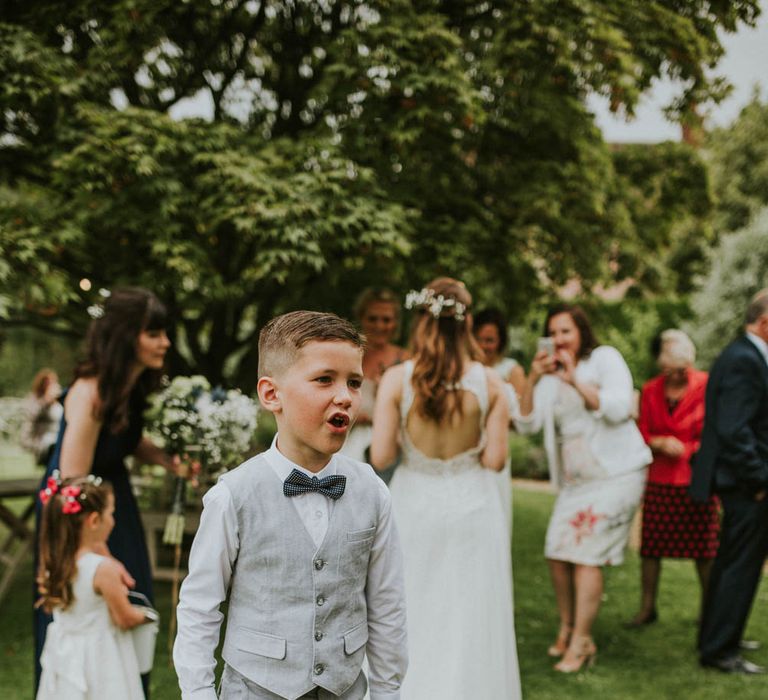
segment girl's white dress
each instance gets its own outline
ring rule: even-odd
[[[135,652],[130,633],[119,629],[111,620],[107,605],[103,597],[94,591],[93,581],[96,570],[105,557],[94,553],[86,553],[77,560],[77,572],[73,581],[73,602],[67,610],[54,610],[52,623],[48,628],[44,647],[41,658],[42,672],[37,700],[143,700],[144,696]]]
[[[371,444],[373,430],[371,424],[355,424],[350,432],[340,452],[360,462],[369,463],[368,450]],[[375,404],[375,397],[378,383],[366,378],[361,387],[361,398],[360,411],[372,417]]]
[[[402,700],[470,700],[509,700],[521,697],[514,628],[509,530],[499,489],[497,473],[481,467],[480,456],[485,444],[484,424],[489,402],[485,370],[480,363],[472,363],[461,381],[461,389],[475,394],[481,408],[483,429],[479,445],[448,460],[427,457],[414,446],[406,429],[406,420],[414,399],[411,383],[413,362],[405,362],[401,417],[403,459],[390,484],[394,513],[402,541],[408,621],[409,666],[402,689]]]
[[[507,381],[510,373],[519,363],[513,358],[503,357],[492,368],[499,376],[503,381],[503,387],[505,391],[511,416],[513,416],[519,413],[519,401],[514,388]],[[511,537],[512,515],[511,463],[508,458],[504,467],[498,474],[497,480],[507,521],[510,527],[510,535]]]

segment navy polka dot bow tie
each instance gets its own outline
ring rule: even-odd
[[[315,476],[311,477],[294,468],[283,484],[283,492],[285,496],[290,497],[313,491],[318,492],[334,500],[340,498],[344,493],[346,481],[346,476],[342,475],[332,475],[319,479]]]

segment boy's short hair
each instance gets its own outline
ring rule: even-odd
[[[363,350],[365,346],[365,337],[352,323],[332,313],[309,311],[294,311],[276,317],[267,323],[259,334],[259,344],[258,377],[275,376],[289,367],[294,363],[301,348],[308,343],[314,341],[343,341],[351,343]]]

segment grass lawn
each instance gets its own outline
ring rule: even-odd
[[[695,697],[761,699],[768,697],[768,677],[732,677],[698,668],[693,648],[698,601],[698,589],[692,562],[664,562],[658,623],[639,631],[625,631],[620,625],[635,613],[639,595],[639,559],[632,551],[623,566],[607,571],[605,603],[594,632],[599,652],[596,666],[584,673],[567,676],[555,673],[545,652],[557,629],[557,616],[541,550],[552,497],[548,494],[515,488],[514,546],[513,544],[517,635],[524,696],[527,700],[546,700],[553,698],[682,700]],[[32,696],[31,573],[31,563],[24,578],[17,580],[8,597],[0,605],[0,700],[26,700]],[[166,634],[170,603],[170,587],[166,584],[157,584],[157,602],[163,617],[153,677],[152,700],[179,698],[174,672],[169,666]],[[758,663],[768,663],[768,625],[765,614],[768,590],[763,583],[746,636],[763,641],[764,649],[749,656]],[[500,698],[470,698],[466,700],[505,700]]]

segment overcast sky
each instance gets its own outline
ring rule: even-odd
[[[735,34],[724,34],[722,39],[726,52],[715,73],[724,76],[735,86],[732,93],[722,104],[711,108],[707,126],[725,126],[735,119],[744,105],[749,102],[755,85],[760,86],[762,97],[768,96],[768,7],[763,7],[764,14],[760,16],[755,28],[743,28]],[[596,98],[590,100],[590,105],[595,113],[598,125],[602,128],[605,139],[610,142],[655,142],[680,139],[680,127],[666,120],[662,110],[680,91],[669,81],[657,83],[641,101],[634,120],[627,122],[622,118],[612,115],[607,108],[607,101]]]

